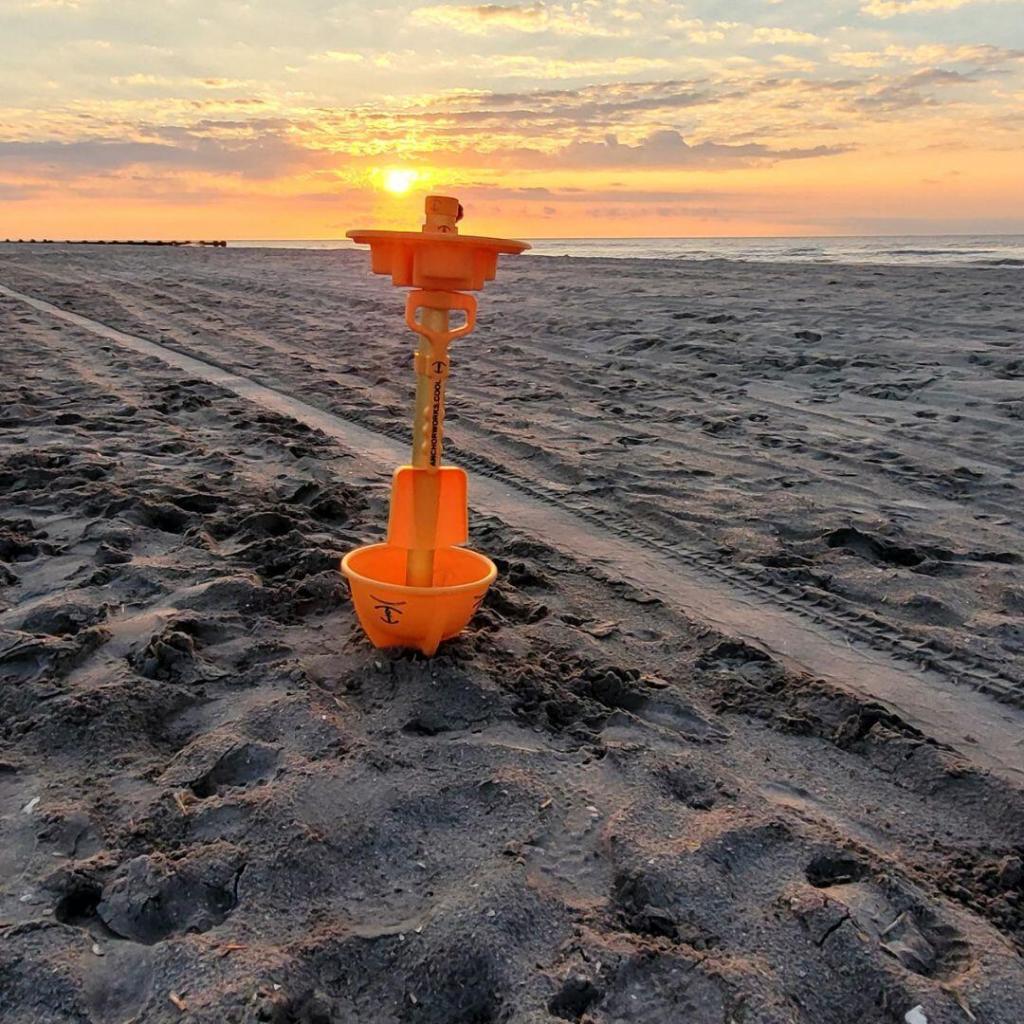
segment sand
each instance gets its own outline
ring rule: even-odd
[[[478,333],[454,351],[448,455],[471,470],[474,545],[497,559],[501,576],[471,629],[432,660],[367,647],[335,569],[342,553],[384,531],[387,460],[404,439],[412,375],[399,298],[354,252],[124,249],[0,247],[0,285],[88,318],[80,322],[0,293],[0,360],[7,388],[0,431],[0,1020],[27,1022],[273,1021],[474,1024],[547,1021],[898,1024],[918,1005],[929,1022],[1017,1024],[1024,1001],[1024,809],[1020,733],[1024,591],[1018,484],[1024,446],[1021,274],[1013,270],[824,267],[529,258],[509,262],[483,299]]]

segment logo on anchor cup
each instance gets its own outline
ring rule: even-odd
[[[379,614],[380,620],[386,624],[391,625],[398,624],[404,611],[405,601],[390,601],[372,596],[371,594],[371,598],[375,603],[374,608]]]

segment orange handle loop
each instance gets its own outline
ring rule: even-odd
[[[475,327],[477,304],[475,297],[466,293],[422,290],[417,290],[410,293],[407,298],[405,315],[408,327],[416,333],[429,339],[432,344],[439,344],[443,349],[451,341],[469,334]],[[443,332],[432,330],[419,321],[416,316],[417,311],[422,308],[448,311],[456,309],[466,312],[466,322],[460,327]]]

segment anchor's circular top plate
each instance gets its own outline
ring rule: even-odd
[[[437,290],[481,290],[485,282],[494,278],[499,254],[518,254],[530,248],[528,243],[519,240],[436,232],[412,232],[356,229],[346,233],[356,244],[368,244],[371,248],[372,269],[374,273],[391,275],[394,285]]]

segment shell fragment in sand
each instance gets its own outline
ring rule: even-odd
[[[904,1019],[907,1024],[929,1024],[928,1019],[921,1005],[917,1005],[907,1012]]]

